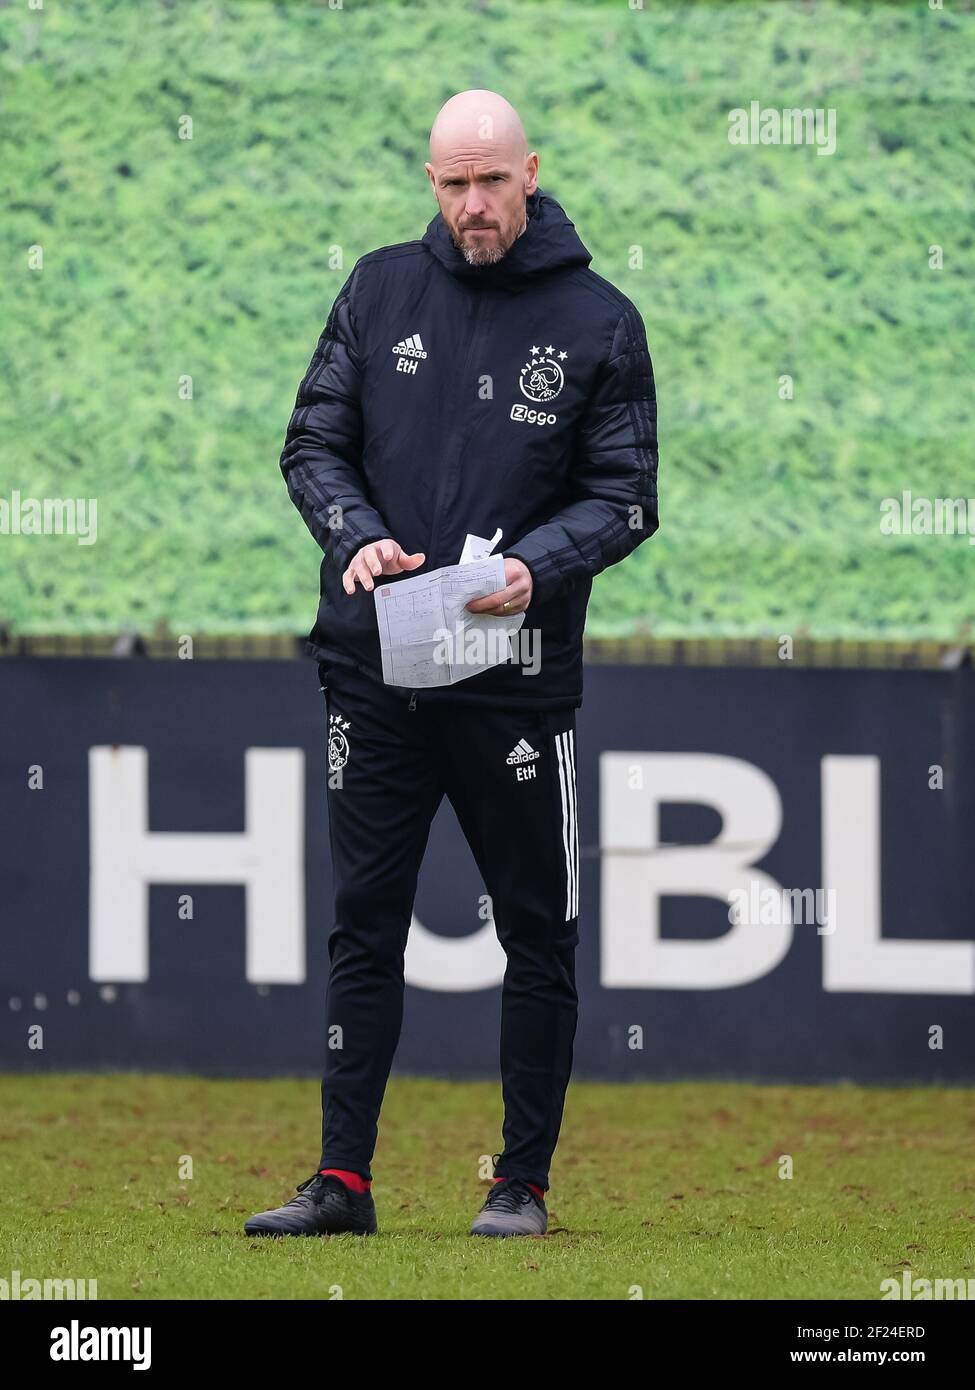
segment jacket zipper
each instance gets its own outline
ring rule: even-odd
[[[445,470],[438,496],[431,532],[430,551],[431,559],[436,553],[436,547],[439,541],[440,521],[444,503],[447,497],[449,481],[453,471],[452,466],[448,466]],[[475,294],[470,336],[468,347],[460,377],[461,383],[466,377],[467,371],[472,360],[474,344],[477,336],[478,322],[484,298],[484,292]],[[462,433],[455,461],[459,462],[470,427]]]
[[[440,520],[449,485],[452,469],[448,467],[445,471],[439,491],[432,526],[429,552],[430,558],[436,554],[436,546],[439,540]],[[463,381],[472,360],[480,313],[483,301],[483,295],[479,294],[475,297],[471,323],[470,338],[460,378]],[[456,458],[459,462],[469,430],[465,430],[462,434]],[[408,709],[415,712],[417,706],[417,691],[411,691]]]

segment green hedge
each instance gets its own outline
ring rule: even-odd
[[[316,608],[318,552],[289,501],[277,462],[295,391],[338,287],[362,252],[421,234],[435,207],[422,167],[430,120],[448,94],[469,86],[494,86],[518,105],[541,161],[540,185],[560,198],[594,255],[594,268],[634,298],[646,320],[659,396],[661,532],[595,584],[591,633],[956,637],[975,619],[974,548],[961,537],[881,535],[880,502],[887,495],[975,497],[972,164],[975,141],[975,18],[970,5],[707,4],[545,3],[244,3],[80,3],[1,7],[0,434],[0,494],[97,497],[98,542],[0,536],[0,621],[20,631],[100,631],[166,622],[177,631],[306,631]],[[738,147],[728,142],[728,111],[750,104],[836,108],[838,149],[828,158],[809,147]],[[929,245],[944,247],[944,269],[928,269]],[[28,247],[43,247],[43,271],[28,269]],[[193,140],[177,138],[181,116],[193,117]],[[193,376],[193,400],[178,398],[181,376]],[[794,400],[780,400],[779,379],[793,377]],[[631,246],[643,247],[643,269],[629,268]]]

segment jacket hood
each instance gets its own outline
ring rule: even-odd
[[[493,265],[471,266],[454,244],[440,212],[430,222],[421,243],[452,275],[466,282],[488,286],[499,286],[514,290],[524,287],[532,278],[551,271],[576,266],[587,267],[593,259],[558,201],[538,188],[526,201],[527,227],[502,259]]]

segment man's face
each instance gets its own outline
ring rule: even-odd
[[[535,171],[523,163],[515,165],[505,158],[461,153],[438,164],[426,166],[444,219],[454,243],[471,265],[488,265],[501,260],[526,226],[525,199],[535,188]],[[532,155],[527,165],[537,164],[537,157]]]

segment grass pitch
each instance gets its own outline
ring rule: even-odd
[[[283,1202],[315,1167],[320,1120],[318,1088],[314,1080],[222,1080],[134,1074],[0,1076],[0,1278],[95,1278],[100,1299],[628,1299],[658,1299],[879,1298],[881,1280],[909,1268],[915,1278],[975,1277],[975,1185],[969,1160],[975,1125],[971,1093],[963,1090],[756,1086],[724,1083],[572,1084],[549,1194],[550,1230],[545,1239],[487,1240],[465,1234],[488,1188],[478,1175],[480,1157],[500,1150],[499,1086],[393,1077],[387,1095],[374,1170],[379,1236],[250,1240],[241,1230],[248,1214]],[[793,1177],[780,1177],[784,1155],[792,1156]],[[187,1156],[192,1159],[192,1179],[178,1176]]]

